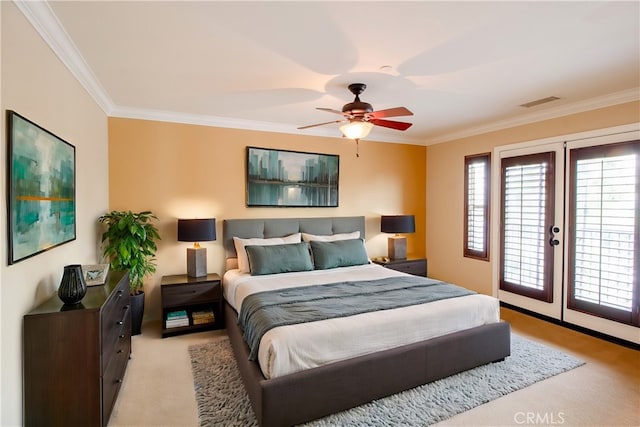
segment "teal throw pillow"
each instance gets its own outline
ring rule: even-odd
[[[270,274],[313,270],[313,265],[307,244],[303,242],[301,243],[270,245],[266,246],[251,245],[245,246],[245,248],[248,258],[251,275],[266,275]]]
[[[315,269],[328,269],[333,268],[368,264],[369,260],[364,243],[363,239],[349,239],[329,242],[317,241],[309,241],[311,247]]]

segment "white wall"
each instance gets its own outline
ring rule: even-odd
[[[2,425],[3,401],[3,391],[2,370],[3,360],[2,356],[3,352],[2,339],[0,339],[0,425]],[[2,330],[3,319],[2,312],[2,294],[1,289],[3,288],[2,283],[3,268],[4,266],[2,262],[0,262],[0,333]],[[0,65],[0,112],[4,111],[2,99],[2,68]],[[5,134],[4,130],[5,128],[5,118],[0,113],[0,138]],[[0,164],[6,164],[5,162],[6,150],[0,150]],[[2,51],[2,32],[0,27],[0,63],[1,65]],[[4,174],[0,174],[0,188],[5,188]],[[0,243],[0,258],[3,258],[4,253],[2,245]],[[0,25],[1,27],[2,19],[2,6],[0,3]],[[0,206],[0,209],[4,212],[5,206]],[[4,215],[0,214],[0,221],[1,223]],[[0,233],[0,237],[5,234]]]
[[[107,117],[23,16],[13,3],[2,1],[0,5],[1,39],[0,103],[2,116],[0,164],[6,165],[6,109],[12,109],[60,137],[76,147],[76,240],[10,266],[7,264],[6,183],[5,166],[0,176],[0,186],[3,195],[0,199],[0,292],[0,317],[1,381],[0,426],[17,426],[22,424],[22,316],[57,291],[64,265],[76,263],[84,264],[98,262],[98,234],[97,217],[108,210],[108,142]]]

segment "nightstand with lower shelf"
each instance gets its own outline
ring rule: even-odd
[[[427,276],[427,260],[424,258],[417,258],[415,259],[391,260],[384,260],[374,259],[373,262],[388,268],[399,271],[418,276]]]
[[[220,276],[216,274],[210,274],[200,277],[191,277],[187,275],[171,275],[162,277],[161,286],[162,323],[162,337],[223,328],[223,301]]]

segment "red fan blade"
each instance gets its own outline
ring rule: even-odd
[[[386,120],[374,119],[372,120],[368,120],[375,125],[403,131],[407,129],[412,126],[412,123],[403,122]]]
[[[334,120],[336,121],[331,121],[327,122],[314,124],[300,127],[296,128],[300,130],[314,127],[319,126],[321,126],[329,124],[342,123],[346,121],[347,120]]]
[[[379,119],[387,117],[408,116],[414,115],[411,111],[404,107],[397,107],[383,110],[375,111],[368,114],[368,117],[372,119]]]
[[[339,115],[343,115],[343,111],[342,113],[341,111],[329,108],[325,108],[317,107],[316,109],[323,111],[334,113]]]

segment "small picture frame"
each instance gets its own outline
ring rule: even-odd
[[[102,285],[106,282],[106,278],[108,273],[110,264],[98,264],[94,265],[82,265],[83,275],[87,286],[95,286]]]

